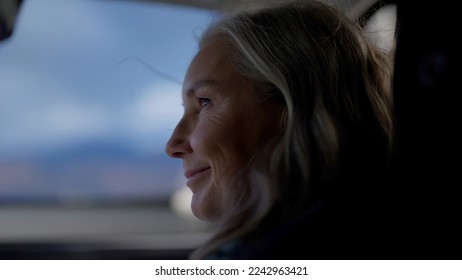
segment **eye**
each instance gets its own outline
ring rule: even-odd
[[[202,108],[210,106],[211,100],[207,98],[197,98],[198,103],[201,109]]]

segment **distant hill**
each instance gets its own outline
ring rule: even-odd
[[[113,202],[122,203],[131,203],[151,201],[155,202],[166,201],[172,193],[182,185],[181,165],[180,161],[169,158],[165,154],[141,155],[121,144],[108,142],[86,143],[26,158],[10,159],[0,162],[0,202],[7,203],[27,202],[70,203],[109,203]]]

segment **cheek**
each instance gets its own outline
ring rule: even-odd
[[[252,117],[247,117],[241,114],[241,116],[235,115],[226,117],[218,115],[210,116],[199,122],[190,140],[191,146],[196,153],[206,157],[210,160],[217,160],[232,163],[246,163],[253,153],[257,144],[259,127],[252,122]]]
[[[254,127],[251,129],[245,127],[250,121],[244,122],[239,118],[230,118],[225,121],[221,121],[225,119],[216,117],[204,119],[198,122],[190,138],[190,143],[193,150],[194,156],[210,165],[212,170],[212,183],[217,192],[222,193],[233,184],[235,177],[242,169],[246,167],[248,162],[253,155],[256,144],[255,140],[249,141],[249,131],[255,131]]]

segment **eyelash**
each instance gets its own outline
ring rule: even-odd
[[[200,108],[204,108],[210,106],[211,100],[207,98],[197,98],[197,102],[198,102]],[[207,103],[205,106],[204,103]]]

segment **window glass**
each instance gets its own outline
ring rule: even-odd
[[[197,38],[216,13],[207,10],[142,1],[36,0],[23,2],[12,37],[0,43],[0,96],[1,100],[0,135],[0,202],[5,203],[80,203],[165,201],[183,185],[181,162],[167,157],[164,152],[164,145],[182,113],[181,98],[181,82],[189,62],[197,49]]]
[[[371,17],[367,22],[364,28],[368,35],[371,40],[381,48],[387,51],[393,51],[395,44],[396,20],[397,20],[396,11],[396,5],[390,4],[379,8]]]

